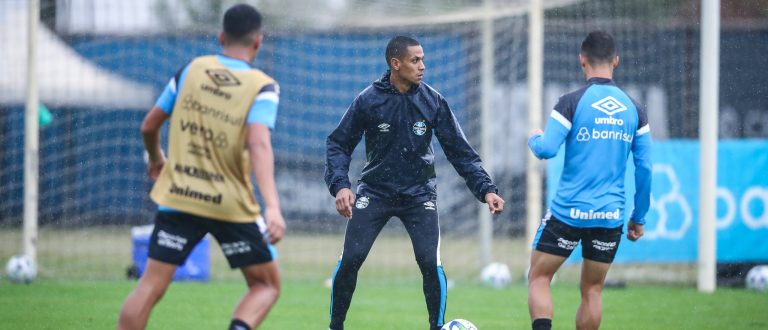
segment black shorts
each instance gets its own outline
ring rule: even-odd
[[[614,228],[580,228],[571,226],[557,219],[549,213],[543,220],[537,232],[533,245],[535,250],[568,258],[581,240],[582,244],[582,258],[605,263],[612,263],[614,259],[621,240],[622,233],[622,226]]]
[[[209,232],[218,242],[232,269],[269,262],[275,259],[273,247],[266,242],[256,222],[250,223],[237,223],[221,221],[177,211],[159,211],[156,216],[154,228],[149,243],[149,257],[156,260],[177,265],[183,264],[199,241]]]

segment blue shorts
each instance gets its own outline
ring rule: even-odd
[[[533,244],[533,249],[546,253],[560,256],[568,258],[581,240],[582,244],[582,258],[605,263],[612,263],[614,259],[620,243],[622,235],[622,226],[614,228],[580,228],[571,226],[557,219],[549,213],[542,221]]]
[[[150,239],[148,256],[153,259],[164,262],[179,265],[183,264],[199,241],[209,232],[218,241],[229,264],[233,268],[239,268],[251,265],[269,262],[276,259],[273,248],[269,245],[256,222],[250,223],[237,223],[221,221],[177,211],[160,211],[156,214],[154,229]]]

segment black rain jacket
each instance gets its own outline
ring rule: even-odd
[[[442,96],[424,82],[413,86],[405,93],[400,92],[389,82],[390,74],[388,70],[382,77],[360,93],[349,107],[338,125],[326,139],[327,150],[325,180],[332,197],[342,188],[351,188],[348,173],[352,153],[363,136],[365,137],[366,162],[356,194],[381,199],[406,199],[418,202],[434,199],[436,195],[436,174],[434,166],[434,153],[431,142],[433,134],[437,137],[447,158],[456,170],[465,180],[470,190],[479,201],[484,202],[484,196],[489,192],[497,193],[497,188],[481,165],[481,158],[469,144],[453,113]]]

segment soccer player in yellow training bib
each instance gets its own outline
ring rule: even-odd
[[[196,58],[186,65],[173,77],[153,108],[144,119],[141,130],[149,158],[148,167],[150,177],[156,180],[150,196],[159,206],[150,243],[147,266],[136,288],[127,298],[120,313],[118,329],[142,329],[146,327],[150,312],[165,292],[177,267],[185,261],[196,244],[208,233],[216,238],[231,267],[240,269],[249,288],[235,309],[229,328],[241,330],[254,328],[260,324],[277,299],[280,291],[279,270],[272,245],[283,237],[285,226],[274,181],[274,162],[270,134],[276,119],[279,88],[272,78],[250,66],[262,42],[261,14],[249,5],[236,5],[225,12],[219,40],[223,48],[222,54]],[[170,118],[168,158],[164,156],[160,144],[160,126]],[[263,215],[253,193],[249,170],[254,172],[265,207]]]

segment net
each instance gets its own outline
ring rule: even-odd
[[[389,38],[398,34],[410,35],[421,41],[425,50],[427,71],[425,80],[448,100],[471,144],[479,151],[481,130],[488,129],[493,133],[493,163],[486,164],[507,202],[505,214],[494,218],[494,259],[509,264],[514,274],[524,273],[526,256],[522,241],[525,211],[524,179],[527,131],[527,1],[495,1],[489,12],[480,1],[357,1],[327,0],[308,5],[302,1],[259,1],[256,5],[265,13],[267,30],[263,49],[254,64],[281,82],[281,103],[273,140],[277,165],[277,184],[290,232],[280,247],[285,276],[312,279],[330,277],[341,249],[345,221],[337,215],[322,178],[326,138],[356,95],[387,69],[382,52]],[[217,23],[229,2],[184,0],[113,2],[74,0],[43,2],[44,24],[39,35],[40,97],[53,114],[53,123],[41,129],[40,148],[39,257],[41,277],[122,279],[131,254],[130,226],[151,223],[155,209],[147,195],[151,185],[145,174],[139,130],[141,120],[171,76],[192,57],[218,52]],[[696,14],[684,1],[545,1],[544,116],[560,95],[579,86],[582,79],[576,56],[583,35],[596,28],[610,31],[617,40],[622,61],[616,77],[623,87],[649,109],[655,138],[696,136],[697,124],[698,30]],[[0,56],[13,64],[0,66],[0,254],[2,260],[19,252],[23,198],[23,109],[26,1],[11,0],[0,3],[0,43],[20,46],[0,48]],[[483,265],[478,264],[477,203],[436,145],[442,252],[447,274],[456,279],[474,279]],[[411,247],[401,223],[393,218],[374,247],[360,277],[397,281],[419,279]],[[768,107],[763,101],[743,99],[724,89],[721,99],[731,107],[731,136],[765,136],[765,126],[743,125],[750,110]],[[752,24],[733,31],[733,42],[749,45],[767,34],[765,24]],[[492,12],[493,58],[482,58],[482,21]],[[484,128],[481,123],[481,95],[487,92],[493,97],[493,126]],[[227,272],[217,246],[211,249],[213,278],[238,277],[235,272]],[[493,90],[481,90],[481,65],[483,60],[493,60]],[[350,173],[354,183],[364,163],[363,146],[357,146]],[[739,65],[751,57],[722,53],[724,65]]]
[[[214,35],[216,24],[168,1],[157,9],[142,7],[142,3],[114,5],[74,1],[57,6],[51,28],[40,29],[41,101],[52,110],[54,123],[41,129],[41,170],[39,220],[41,227],[39,247],[42,276],[110,278],[119,277],[130,260],[129,226],[151,223],[155,207],[146,195],[151,186],[145,175],[138,129],[142,118],[171,75],[192,57],[219,51]],[[382,8],[412,24],[385,24],[376,4],[362,3],[359,9],[350,8],[335,21],[308,25],[300,14],[284,21],[286,7],[265,5],[268,21],[277,21],[269,31],[256,65],[279,80],[282,89],[280,113],[273,136],[281,201],[292,234],[283,245],[283,260],[314,260],[320,269],[298,265],[297,277],[320,273],[328,277],[341,249],[344,220],[336,213],[322,178],[325,151],[324,140],[356,95],[386,70],[382,49],[393,35],[406,34],[421,40],[428,55],[428,82],[447,98],[474,147],[479,145],[479,106],[480,26],[476,13],[461,19],[440,19],[438,23],[418,23],[425,17],[447,17],[469,6],[465,4],[417,5],[394,3]],[[456,264],[469,265],[466,277],[481,267],[476,262],[477,203],[443,155],[438,145],[439,200],[446,249],[466,250]],[[21,223],[23,200],[23,84],[3,97],[3,160],[0,218],[8,236],[13,238]],[[393,218],[370,257],[383,273],[373,271],[374,277],[407,278],[416,272],[410,247],[401,224]],[[520,44],[525,30],[525,19],[520,15],[500,20],[493,35],[504,40],[495,48],[502,58],[518,62],[514,65],[505,65],[505,75],[518,76],[525,53],[508,51],[504,44]],[[497,157],[497,163],[487,166],[496,173],[500,187],[522,183],[522,163],[513,171],[506,170],[505,157]],[[23,27],[26,14],[22,0],[7,9],[4,24]],[[168,15],[169,27],[161,27],[122,15],[127,11],[137,12],[139,17]],[[507,234],[520,224],[516,217],[506,216],[494,222],[501,232]],[[363,146],[356,151],[350,175],[355,182],[364,163]],[[11,54],[19,64],[4,76],[23,76],[23,48]],[[522,215],[522,191],[509,189],[503,198],[518,201],[516,215]],[[15,253],[18,239],[3,240],[3,256]],[[494,92],[503,108],[511,107],[501,85]],[[3,32],[2,40],[24,44],[25,37]],[[500,148],[506,150],[508,139],[499,139]],[[504,123],[515,122],[512,116],[504,116]],[[103,244],[120,248],[100,249]],[[503,125],[494,129],[503,135]],[[310,14],[304,9],[290,12]],[[46,89],[49,79],[54,88]]]

